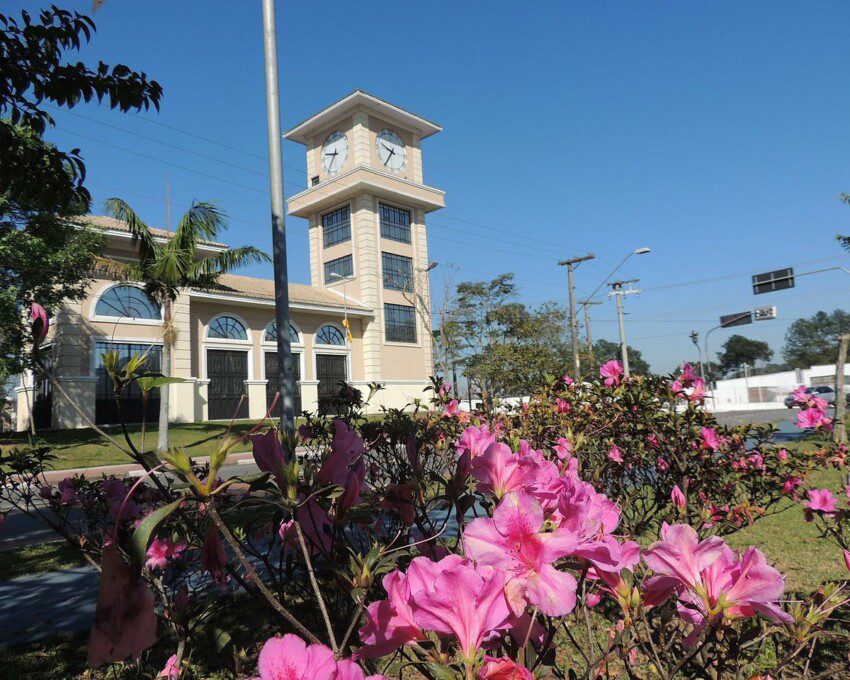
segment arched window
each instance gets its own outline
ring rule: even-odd
[[[277,328],[277,321],[272,321],[266,327],[263,340],[266,342],[276,342],[278,337]],[[289,334],[290,343],[296,344],[300,342],[299,334],[296,328],[290,323]]]
[[[341,331],[333,325],[328,324],[323,326],[317,331],[316,336],[317,344],[341,346],[345,346],[345,338]]]
[[[247,332],[242,322],[235,318],[230,316],[220,316],[215,318],[209,327],[207,337],[211,339],[247,340]]]
[[[150,298],[144,290],[135,286],[127,285],[116,285],[105,291],[98,300],[95,309],[95,315],[106,317],[160,320],[161,315],[159,306]]]

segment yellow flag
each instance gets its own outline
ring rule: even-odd
[[[353,337],[350,328],[349,322],[347,318],[344,318],[342,322],[346,330],[346,332],[347,338],[349,342],[353,341]]]

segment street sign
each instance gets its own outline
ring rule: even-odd
[[[769,306],[765,307],[758,308],[754,310],[754,317],[756,321],[763,320],[769,320],[777,318],[777,306]]]
[[[793,268],[785,268],[752,276],[753,294],[759,294],[766,293],[795,287]]]
[[[739,313],[722,316],[720,318],[720,327],[725,328],[746,325],[753,323],[753,317],[752,312],[747,311]]]

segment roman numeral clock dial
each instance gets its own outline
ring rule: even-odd
[[[406,148],[403,142],[396,133],[390,130],[384,129],[377,136],[376,143],[378,158],[382,166],[386,169],[392,172],[400,172],[404,170],[406,166]]]
[[[348,152],[348,143],[346,135],[342,131],[337,131],[329,135],[322,148],[322,160],[325,171],[329,174],[333,174],[339,171],[345,162]]]

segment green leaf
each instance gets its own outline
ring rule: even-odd
[[[140,389],[146,394],[150,392],[150,390],[164,386],[169,384],[185,382],[185,379],[176,377],[158,376],[144,376],[136,379],[136,382]]]
[[[146,516],[134,533],[130,541],[130,555],[136,570],[140,572],[145,560],[146,554],[152,535],[163,521],[183,502],[183,499],[179,499],[167,505],[157,509]]]

